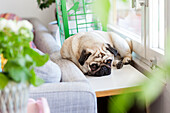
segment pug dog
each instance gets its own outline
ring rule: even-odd
[[[129,64],[132,59],[132,44],[130,40],[127,40],[121,37],[115,33],[113,32],[95,31],[92,31],[88,32],[82,32],[72,36],[65,40],[60,51],[62,58],[71,60],[73,62],[80,68],[83,73],[88,75],[91,76],[101,76],[110,75],[111,73],[111,69],[114,65],[118,69],[122,68],[124,63],[125,64]],[[118,60],[117,56],[119,56]]]

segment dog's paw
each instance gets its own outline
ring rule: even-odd
[[[122,60],[123,64],[125,64],[126,65],[131,63],[131,58],[127,57],[124,57],[123,62]]]
[[[123,62],[121,61],[117,63],[116,66],[117,69],[121,69],[123,66]]]

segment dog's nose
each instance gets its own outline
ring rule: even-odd
[[[96,76],[104,76],[112,74],[111,73],[111,68],[104,66],[102,66],[100,70],[101,71],[96,72],[95,75]]]
[[[106,66],[102,66],[102,69],[104,72],[107,71],[108,68]]]
[[[104,75],[108,75],[111,74],[111,68],[104,66],[102,66],[101,71],[105,72],[104,73]]]

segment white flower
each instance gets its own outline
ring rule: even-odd
[[[30,31],[34,28],[33,27],[31,23],[25,20],[17,22],[12,20],[0,19],[0,31],[3,31],[5,27],[6,28],[10,30],[16,34],[18,34],[18,33],[23,27],[26,31],[22,30],[21,33],[22,34],[24,35],[26,32],[27,34],[27,30]],[[27,37],[28,35],[29,34],[26,35]]]
[[[25,35],[25,38],[31,38],[32,37],[28,30],[24,29],[21,28],[19,31],[24,37]]]
[[[26,30],[22,29],[21,28],[21,32],[20,30],[21,34],[26,34],[28,32]]]
[[[11,20],[7,20],[6,26],[4,27],[8,28],[13,32],[17,33],[18,31],[17,25],[15,21]]]
[[[30,38],[30,34],[28,33],[26,34],[25,35],[26,38]]]
[[[7,21],[6,19],[0,19],[0,31],[3,31],[6,25]]]
[[[24,21],[19,21],[17,24],[18,29],[23,28],[25,28],[31,31],[33,28],[32,24],[26,20],[22,20]]]

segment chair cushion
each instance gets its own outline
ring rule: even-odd
[[[47,83],[60,82],[61,80],[61,71],[59,66],[55,63],[50,60],[48,60],[44,65],[40,67],[36,67],[35,70],[36,75],[44,80],[46,84]],[[45,54],[43,53],[39,50],[34,48],[35,51],[42,55]]]

